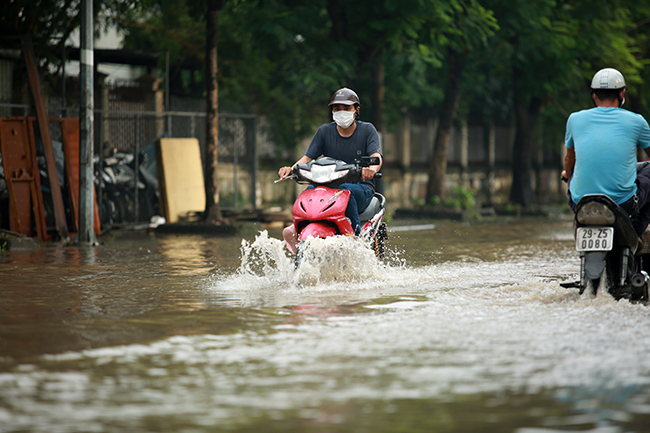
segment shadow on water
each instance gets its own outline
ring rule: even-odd
[[[435,432],[506,431],[521,433],[584,431],[603,433],[645,431],[650,423],[650,315],[646,306],[617,302],[606,295],[593,299],[559,287],[559,282],[576,279],[579,266],[569,221],[515,219],[468,224],[438,221],[432,231],[391,233],[386,261],[379,263],[367,248],[351,240],[313,243],[312,254],[296,272],[276,233],[220,238],[122,233],[105,238],[101,248],[44,245],[39,250],[0,252],[0,432],[155,431]]]

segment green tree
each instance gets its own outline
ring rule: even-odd
[[[629,0],[596,3],[583,0],[451,0],[358,1],[318,0],[303,3],[296,0],[228,0],[219,13],[219,94],[221,111],[252,112],[269,117],[274,141],[289,152],[300,139],[311,134],[315,125],[330,117],[325,105],[333,90],[346,84],[360,93],[364,114],[386,133],[400,116],[401,109],[441,116],[426,196],[443,194],[441,187],[446,168],[449,133],[458,105],[481,111],[485,119],[515,118],[516,138],[513,154],[513,184],[510,201],[527,206],[533,204],[531,164],[535,126],[543,119],[559,137],[568,113],[589,104],[587,82],[597,68],[614,65],[625,74],[630,90],[630,107],[644,110],[648,100],[642,78],[649,74],[646,67],[648,48],[648,6]],[[109,23],[118,25],[127,33],[125,48],[169,50],[172,61],[172,91],[204,96],[206,89],[206,2],[202,0],[100,0],[103,10],[113,11]],[[58,16],[75,17],[78,1],[40,0],[42,18],[20,24],[26,28],[43,29],[41,21],[58,21],[65,30],[56,30],[61,35],[75,27]],[[292,159],[288,152],[278,158]]]
[[[206,150],[205,173],[204,177],[206,202],[203,218],[206,222],[216,223],[221,222],[222,218],[219,201],[218,162],[218,82],[217,78],[218,72],[218,20],[220,11],[223,7],[223,0],[207,0],[206,25],[206,88],[207,98],[206,135],[207,139]]]
[[[464,64],[465,59],[469,53],[486,45],[489,38],[499,28],[491,11],[484,8],[476,1],[470,0],[465,2],[450,2],[446,15],[442,21],[446,22],[447,26],[436,26],[439,34],[439,43],[446,46],[446,78],[444,96],[440,112],[440,120],[437,135],[433,144],[433,154],[430,162],[426,196],[427,204],[434,196],[444,201],[444,178],[446,173],[449,142],[454,119],[460,98]]]
[[[326,36],[332,41],[324,54],[331,58],[341,59],[347,66],[346,74],[338,76],[337,82],[353,88],[360,94],[365,106],[370,106],[371,113],[370,119],[380,131],[386,131],[387,127],[384,119],[385,111],[386,77],[385,66],[395,54],[407,54],[410,59],[414,56],[430,60],[436,57],[435,51],[423,49],[419,41],[422,33],[427,31],[426,25],[439,2],[430,0],[406,0],[398,3],[391,0],[376,1],[362,0],[352,3],[339,0],[326,0],[326,7],[331,25],[330,34]]]
[[[629,10],[618,2],[604,3],[581,1],[530,0],[506,1],[487,1],[485,5],[493,10],[501,28],[492,43],[504,48],[498,51],[504,55],[502,61],[509,66],[512,91],[512,103],[515,119],[515,137],[512,159],[513,180],[510,195],[511,202],[527,207],[535,204],[532,183],[532,156],[534,148],[534,133],[543,110],[551,100],[562,101],[577,95],[576,90],[580,89],[587,94],[585,83],[598,68],[615,65],[633,82],[638,79],[639,63],[632,54],[632,39],[624,32],[630,23]]]
[[[314,116],[313,101],[325,99],[339,76],[347,71],[347,66],[337,59],[332,59],[322,53],[327,45],[328,27],[327,15],[320,2],[305,5],[291,1],[232,0],[225,3],[219,15],[219,85],[223,111],[252,112],[269,117],[275,141],[286,149],[292,149],[301,137],[311,130]],[[197,6],[198,0],[171,1],[167,0],[141,0],[139,6],[117,11],[114,20],[126,33],[125,48],[169,49],[172,68],[171,87],[173,93],[203,95],[205,76],[202,66],[205,61],[205,12]]]
[[[32,39],[35,54],[39,61],[38,67],[42,79],[46,84],[56,76],[62,65],[61,56],[65,43],[73,32],[80,27],[80,14],[81,0],[34,0],[30,1],[10,0],[5,0],[2,5],[2,13],[0,13],[0,34],[4,48],[21,49],[20,37],[28,37]],[[93,0],[93,12],[95,17],[106,10],[108,0]],[[56,70],[54,74],[43,72],[52,69]],[[96,35],[100,32],[101,28],[96,28]]]
[[[634,56],[641,65],[638,80],[628,82],[628,100],[632,111],[642,114],[648,119],[650,115],[650,87],[645,84],[650,81],[650,4],[644,2],[628,1],[631,17],[631,24],[626,30],[627,34],[634,40]]]
[[[3,45],[20,47],[20,41],[12,42],[8,37],[17,36],[15,37],[28,36],[35,40],[35,47],[41,55],[46,54],[44,48],[50,46],[52,40],[56,40],[56,44],[61,47],[67,37],[79,26],[80,0],[40,0],[28,1],[8,0],[3,3],[3,9],[0,15],[0,34],[3,38]]]

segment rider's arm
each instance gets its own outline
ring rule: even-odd
[[[572,147],[567,148],[567,153],[564,159],[564,171],[562,172],[562,176],[569,179],[574,169],[576,159],[575,154],[575,149]]]
[[[575,113],[572,113],[567,120],[564,143],[566,148],[567,152],[564,159],[563,169],[561,176],[562,180],[568,183],[568,180],[571,176],[574,170],[576,160],[575,153],[575,145],[573,137],[573,126],[572,128]]]
[[[643,149],[648,156],[650,157],[650,147]]]
[[[292,169],[294,165],[306,163],[312,160],[313,159],[307,156],[308,155],[303,155],[293,166],[289,167],[290,166],[281,167],[279,170],[278,174],[281,180],[282,179],[283,179],[290,175]]]
[[[367,167],[362,168],[362,180],[367,180],[372,179],[381,168],[383,161],[381,154],[378,152],[373,153],[369,157],[378,157],[380,162],[378,165],[374,165]]]

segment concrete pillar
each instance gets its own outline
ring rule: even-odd
[[[401,202],[401,206],[405,207],[410,205],[410,194],[412,178],[410,170],[411,156],[411,121],[410,114],[407,107],[402,107],[402,118],[400,136],[400,145],[401,151],[399,152],[400,158],[400,165],[403,171]]]
[[[96,244],[97,240],[94,231],[94,177],[93,173],[94,115],[94,78],[94,17],[92,0],[83,0],[81,6],[80,78],[81,89],[80,128],[79,195],[79,227],[76,241],[80,244]]]
[[[468,160],[469,138],[469,132],[468,121],[465,116],[461,121],[461,129],[460,152],[459,159],[461,171],[461,184],[465,186],[467,185],[467,176]]]
[[[434,143],[437,133],[439,125],[439,117],[433,118],[429,117],[427,120],[427,140],[428,146],[426,152],[426,159],[429,160],[432,158],[434,150]]]
[[[560,176],[557,176],[557,192],[563,196],[566,196],[568,185],[563,181],[562,181]],[[565,141],[563,139],[560,144],[561,148],[560,157],[561,155],[560,162],[560,168],[561,166],[560,174],[564,169],[564,160],[567,153],[567,149],[565,145]]]
[[[493,202],[494,197],[495,193],[495,184],[496,186],[495,178],[496,144],[496,129],[494,121],[491,121],[488,127],[488,141],[487,139],[488,147],[487,155],[488,157],[487,163],[488,171],[488,194],[489,202]]]
[[[161,113],[164,111],[164,93],[160,86],[163,80],[155,76],[151,72],[137,79],[140,85],[144,95],[145,107],[146,111]],[[165,120],[162,114],[159,116],[145,118],[145,141],[148,142],[160,137],[164,132],[165,128]]]
[[[109,133],[109,117],[104,113],[98,113],[94,125],[95,130],[94,147],[95,153],[99,153],[103,147],[103,143],[111,141]],[[109,105],[108,101],[109,89],[104,84],[107,75],[95,71],[94,105],[96,109],[104,110],[108,110]]]
[[[400,156],[400,165],[406,170],[410,169],[411,157],[411,121],[410,114],[407,108],[403,106],[402,111],[402,116],[400,140],[400,145],[401,149]]]
[[[533,150],[532,161],[534,173],[533,180],[533,193],[535,194],[538,203],[542,202],[546,193],[546,186],[544,181],[543,164],[543,148],[542,144],[543,140],[543,129],[542,122],[538,122],[533,138]]]

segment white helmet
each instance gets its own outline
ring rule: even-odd
[[[625,88],[626,86],[624,78],[622,74],[618,70],[611,68],[605,68],[598,71],[594,76],[591,83],[591,89],[597,90],[600,89],[612,89],[612,90]]]

